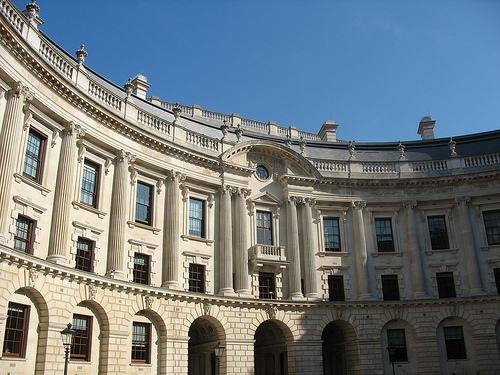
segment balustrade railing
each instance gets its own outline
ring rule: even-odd
[[[90,94],[102,102],[121,112],[122,100],[105,89],[98,84],[90,80],[89,84],[88,93]]]
[[[74,69],[72,65],[69,61],[69,59],[55,51],[52,47],[45,42],[46,41],[41,40],[39,50],[40,54],[52,65],[64,75],[68,78],[72,80],[73,73],[73,69]]]
[[[251,248],[251,252],[255,260],[259,260],[263,261],[267,260],[272,261],[286,261],[284,246],[264,245],[260,244],[256,244]]]
[[[443,171],[448,169],[447,161],[445,160],[432,160],[428,161],[421,161],[411,162],[410,165],[411,170],[415,172],[422,172],[439,171]]]
[[[166,134],[170,134],[170,123],[150,114],[146,112],[138,110],[137,118],[138,122],[142,123],[154,129]]]
[[[202,134],[186,130],[186,142],[202,148],[204,148],[213,151],[218,151],[219,149],[219,140],[206,136],[202,135]]]
[[[241,126],[244,127],[254,130],[256,130],[260,132],[269,133],[269,123],[259,121],[245,118],[241,118]]]
[[[362,163],[362,171],[366,173],[393,173],[398,171],[395,163],[379,162],[372,162],[368,163]]]
[[[490,154],[473,156],[465,157],[463,159],[465,168],[466,167],[473,167],[488,166],[498,164],[500,164],[500,153],[496,153],[494,154]]]
[[[215,120],[219,122],[225,122],[229,125],[232,121],[232,116],[230,115],[225,114],[217,112],[206,110],[202,110],[202,117],[209,119]]]
[[[333,172],[348,172],[349,170],[349,162],[345,161],[340,161],[322,160],[314,159],[312,160],[311,160],[313,164],[318,171]]]
[[[11,25],[22,35],[25,24],[23,17],[19,14],[17,9],[11,6],[9,2],[5,0],[1,0],[0,3],[0,13],[4,15]]]

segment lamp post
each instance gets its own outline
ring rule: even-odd
[[[220,357],[222,357],[225,347],[219,343],[217,347],[214,348],[214,352],[216,359],[216,375],[220,375]]]
[[[68,323],[66,328],[65,328],[60,332],[63,345],[65,352],[65,354],[64,375],[67,375],[70,350],[71,350],[72,340],[76,333],[76,331],[71,328],[73,324],[69,323]]]
[[[398,349],[397,347],[392,346],[388,346],[387,348],[389,355],[389,359],[392,365],[392,374],[395,375],[394,357],[395,356]]]

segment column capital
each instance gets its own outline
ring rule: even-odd
[[[361,210],[365,208],[366,206],[366,201],[352,201],[352,208],[355,209]]]
[[[75,135],[79,139],[83,138],[85,136],[85,132],[80,125],[72,121],[68,121],[64,126],[64,130],[63,131],[65,134],[70,136]]]
[[[292,196],[288,196],[286,200],[290,205],[296,205],[300,203],[299,198],[300,197]]]
[[[234,187],[233,193],[245,199],[250,196],[251,192],[251,190],[246,188],[238,187]]]
[[[129,164],[133,164],[135,161],[136,160],[134,155],[133,155],[129,152],[124,151],[126,150],[120,149],[122,150],[117,150],[115,154],[116,156],[116,160],[117,162],[121,162],[125,161],[126,162]]]
[[[179,183],[185,180],[186,179],[186,175],[180,172],[172,170],[169,170],[167,173],[166,181],[170,182],[174,182]]]
[[[467,196],[458,196],[460,197],[455,197],[455,201],[458,207],[459,206],[469,206],[471,202],[471,198]]]
[[[406,200],[401,202],[401,207],[407,209],[415,209],[417,206],[417,201],[415,200]]]
[[[21,82],[19,81],[18,81],[13,83],[11,89],[7,91],[11,97],[20,98],[21,96],[24,97],[24,100],[29,102],[33,100],[34,96],[30,89]]]
[[[235,191],[235,187],[232,186],[227,184],[224,184],[220,186],[219,190],[222,195],[227,195],[231,196]]]

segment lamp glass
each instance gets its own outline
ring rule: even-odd
[[[62,341],[64,346],[66,347],[71,345],[72,339],[76,332],[72,329],[71,328],[71,323],[68,323],[67,327],[60,332]]]

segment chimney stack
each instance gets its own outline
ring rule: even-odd
[[[331,142],[336,142],[337,140],[336,131],[339,125],[332,120],[325,120],[318,134],[319,136],[322,141]]]
[[[417,133],[418,134],[420,135],[422,140],[427,140],[434,139],[434,134],[435,120],[434,120],[429,116],[424,116],[420,121]]]
[[[143,75],[140,74],[135,77],[130,82],[133,86],[133,88],[132,93],[138,97],[143,99],[146,100],[147,92],[148,88],[151,86],[148,82],[147,78]]]

